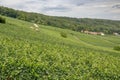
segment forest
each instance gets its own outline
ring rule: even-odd
[[[28,21],[30,22],[37,23],[43,25],[52,26],[61,28],[66,29],[68,29],[80,32],[80,31],[85,30],[97,32],[103,32],[107,34],[113,34],[115,32],[120,34],[120,21],[114,20],[97,19],[83,18],[76,18],[64,17],[50,16],[38,13],[28,12],[17,10],[1,6],[0,7],[0,15],[6,16],[19,19],[22,20]]]

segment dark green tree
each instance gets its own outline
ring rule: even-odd
[[[4,17],[3,19],[0,15],[0,23],[6,23],[6,21]]]

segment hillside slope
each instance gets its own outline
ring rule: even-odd
[[[34,23],[27,22],[11,18],[5,17],[6,19],[6,24],[2,24],[0,23],[0,71],[0,79],[17,79],[17,80],[21,79],[25,79],[29,80],[38,79],[38,80],[43,79],[50,79],[55,80],[59,79],[78,80],[84,80],[93,79],[102,80],[100,79],[107,80],[105,79],[119,80],[120,78],[120,52],[118,51],[113,50],[113,47],[120,44],[120,37],[116,36],[107,35],[105,36],[89,35],[65,29],[63,29],[47,26],[41,25],[37,25],[40,27],[36,27]],[[63,33],[67,35],[65,39],[61,34]]]
[[[52,26],[61,28],[68,29],[80,32],[82,30],[86,30],[99,32],[103,32],[109,34],[113,34],[115,32],[120,33],[120,21],[108,20],[101,19],[97,19],[81,18],[77,18],[61,17],[49,16],[37,13],[29,12],[27,12],[16,10],[9,8],[0,6],[0,14],[6,16],[19,19],[31,22],[34,22],[40,24]]]

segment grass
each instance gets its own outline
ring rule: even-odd
[[[6,19],[6,24],[0,24],[0,75],[0,79],[3,80],[5,79],[10,80],[16,80],[14,79],[21,80],[42,80],[67,80],[65,79],[72,80],[108,80],[110,79],[115,80],[119,80],[120,78],[120,51],[117,51],[112,48],[120,44],[120,36],[104,35],[106,36],[89,35],[78,32],[75,32],[70,30],[57,28],[49,26],[39,25],[38,31],[34,30],[29,27],[34,26],[33,23],[31,23],[11,18],[5,17]],[[61,37],[61,32],[63,32],[67,33],[67,38]]]

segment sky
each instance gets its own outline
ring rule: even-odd
[[[46,15],[57,16],[73,17],[76,18],[96,18],[105,19],[120,20],[120,0],[0,0],[0,5],[3,6],[16,9],[19,10],[27,11],[30,12],[34,12],[41,13]]]

